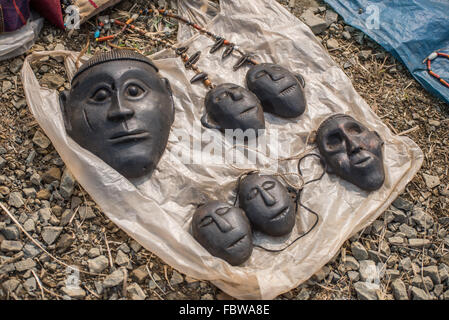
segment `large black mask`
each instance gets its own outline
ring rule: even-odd
[[[69,136],[81,146],[93,153],[127,178],[137,178],[151,174],[157,165],[166,147],[171,126],[174,120],[174,105],[170,86],[168,80],[160,76],[157,69],[148,58],[133,51],[123,50],[118,50],[96,55],[83,65],[72,80],[71,92],[62,92],[60,96],[61,107],[66,130]]]
[[[262,104],[264,111],[286,118],[292,118],[297,117],[304,113],[306,106],[306,100],[304,90],[305,83],[303,77],[299,75],[295,75],[286,69],[276,64],[268,63],[262,63],[252,67],[247,73],[246,78],[248,89],[254,93],[258,97]]]
[[[231,83],[227,83],[219,85],[207,93],[205,100],[205,106],[206,112],[201,121],[203,125],[207,127],[224,131],[226,129],[241,129],[244,131],[248,129],[252,129],[256,130],[256,135],[258,129],[265,129],[265,121],[262,107],[259,100],[253,93],[242,87]]]
[[[232,265],[239,265],[246,261],[250,256],[253,249],[251,228],[248,220],[243,211],[239,208],[217,201],[212,201],[198,208],[195,213],[192,220],[192,232],[195,239],[208,251],[214,256],[223,259]]]
[[[273,176],[268,175],[250,174],[240,182],[238,195],[240,207],[244,210],[251,223],[254,228],[268,235],[275,236],[282,236],[288,234],[293,229],[295,222],[295,205],[286,188]]]
[[[377,132],[368,130],[365,126],[350,116],[342,114],[336,114],[326,119],[320,126],[317,132],[317,144],[321,154],[325,159],[327,164],[328,172],[333,173],[350,182],[364,190],[371,191],[379,189],[383,184],[385,177],[383,162],[382,150],[383,142]]]

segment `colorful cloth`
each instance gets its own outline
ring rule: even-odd
[[[31,4],[32,8],[34,9],[45,18],[59,28],[64,29],[64,23],[61,6],[60,0],[31,0],[30,4]]]
[[[29,18],[30,14],[29,0],[0,0],[0,33],[7,32],[11,32],[16,30],[20,28],[26,24]]]

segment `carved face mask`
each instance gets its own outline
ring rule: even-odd
[[[198,208],[195,213],[192,220],[192,232],[195,239],[208,251],[214,256],[223,259],[232,265],[239,265],[246,261],[250,256],[253,249],[251,228],[248,220],[243,210],[218,201],[212,201]]]
[[[317,132],[317,142],[320,152],[326,161],[329,173],[334,173],[342,178],[367,191],[371,191],[379,189],[383,184],[385,177],[383,162],[382,150],[383,142],[377,132],[368,130],[365,126],[350,116],[342,114],[337,114],[326,119],[320,126]]]
[[[64,91],[60,96],[61,108],[67,133],[74,141],[100,158],[120,173],[127,178],[137,178],[151,174],[158,163],[166,147],[171,126],[174,120],[174,106],[170,86],[167,79],[160,77],[157,69],[146,57],[132,51],[118,50],[97,55],[83,65],[73,79],[70,92]]]
[[[219,85],[207,93],[205,100],[205,104],[206,112],[201,121],[204,126],[210,128],[224,131],[226,129],[241,129],[244,131],[248,129],[252,129],[256,130],[256,135],[258,129],[265,129],[265,121],[262,107],[259,100],[253,93],[242,87],[231,83],[227,83]]]
[[[264,111],[286,118],[290,118],[297,117],[304,113],[306,106],[306,100],[304,90],[305,82],[302,76],[293,74],[286,69],[276,64],[268,63],[262,63],[252,67],[247,73],[246,78],[248,89],[254,93],[258,97],[262,104]]]
[[[245,212],[254,228],[259,230],[264,233],[273,236],[282,236],[288,234],[293,229],[295,222],[295,205],[287,190],[275,177],[268,175],[250,174],[241,181],[238,194],[240,206]]]

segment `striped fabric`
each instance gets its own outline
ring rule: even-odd
[[[20,28],[26,24],[30,15],[29,0],[0,0],[0,33],[5,32],[11,32],[16,30]]]

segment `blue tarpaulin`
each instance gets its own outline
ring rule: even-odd
[[[325,0],[338,14],[342,16],[346,23],[360,30],[388,51],[404,64],[413,76],[425,89],[439,97],[449,104],[449,89],[428,73],[426,66],[423,62],[432,52],[437,51],[449,54],[449,0]],[[444,79],[449,82],[449,59],[438,58],[432,61],[432,70]]]

